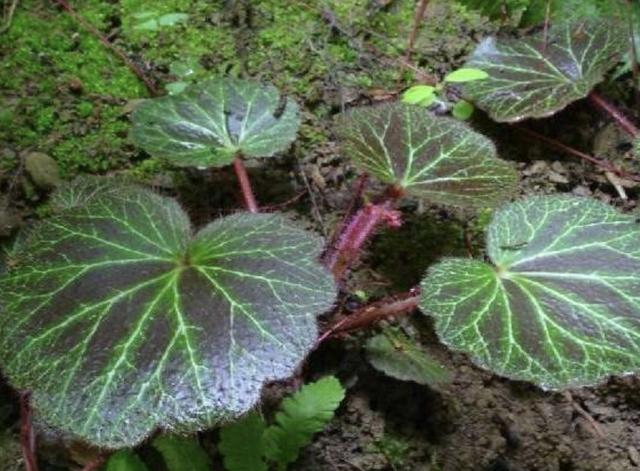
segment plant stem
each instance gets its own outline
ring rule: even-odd
[[[393,209],[396,199],[402,194],[397,190],[391,190],[385,198],[379,203],[369,203],[362,208],[353,216],[340,235],[334,248],[328,251],[325,257],[325,263],[332,272],[336,280],[341,280],[348,269],[358,258],[363,247],[378,226],[383,223],[393,227],[399,227],[401,223],[399,212]]]
[[[105,456],[99,456],[99,457],[85,465],[82,470],[83,471],[95,471],[99,469],[106,461],[107,457]]]
[[[419,289],[415,288],[408,292],[383,299],[359,309],[352,314],[332,324],[322,335],[318,340],[318,344],[335,335],[370,326],[371,324],[388,317],[395,317],[407,314],[411,312],[417,308],[419,301]]]
[[[621,112],[616,107],[594,91],[589,96],[590,101],[602,110],[609,114],[619,125],[623,129],[630,135],[635,138],[640,136],[640,130]]]
[[[141,68],[136,65],[126,54],[114,45],[95,27],[88,22],[72,8],[70,4],[65,0],[51,0],[65,10],[81,27],[94,36],[124,62],[127,67],[144,83],[147,89],[152,96],[158,96],[158,91],[153,81],[145,75]]]
[[[514,128],[531,137],[559,150],[587,161],[594,164],[607,171],[611,172],[620,177],[629,179],[635,181],[640,181],[640,176],[634,175],[627,172],[614,166],[609,162],[605,160],[596,158],[562,143],[554,139],[550,138],[530,129],[517,125],[513,125]]]
[[[429,3],[429,0],[420,0],[415,13],[413,20],[412,30],[411,31],[408,39],[408,43],[404,58],[404,61],[408,63],[410,62],[413,51],[418,30],[423,19],[427,7]]]
[[[233,160],[233,165],[240,187],[246,208],[250,213],[258,213],[258,208],[256,200],[254,196],[250,181],[242,159],[239,155]]]
[[[36,442],[35,433],[32,427],[31,422],[30,392],[22,392],[20,395],[20,411],[21,419],[20,440],[22,452],[25,464],[25,471],[38,471],[37,459],[35,455]]]

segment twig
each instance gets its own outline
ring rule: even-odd
[[[548,34],[550,17],[551,9],[551,0],[547,0],[546,5],[544,24],[543,37],[543,53],[546,49],[546,48],[548,40]]]
[[[609,114],[620,126],[623,129],[634,138],[640,136],[640,130],[621,112],[611,103],[606,100],[594,91],[589,96],[590,101],[602,110]]]
[[[564,391],[563,395],[571,404],[574,409],[588,422],[593,429],[596,435],[602,439],[607,439],[605,434],[596,420],[583,408],[575,401],[569,391]]]
[[[37,459],[35,455],[36,443],[35,433],[32,427],[31,421],[30,392],[22,392],[19,399],[20,405],[21,424],[20,435],[20,440],[22,452],[25,464],[26,471],[38,471]]]
[[[19,0],[12,0],[8,7],[6,11],[6,16],[4,22],[0,27],[0,34],[4,33],[10,28],[14,14],[18,4]]]
[[[419,301],[419,288],[414,288],[408,292],[390,297],[360,308],[352,314],[341,319],[327,328],[317,341],[318,344],[335,335],[367,327],[378,321],[391,316],[395,317],[407,314],[411,312],[417,308]]]
[[[94,36],[124,62],[127,67],[143,82],[151,95],[156,96],[159,94],[154,82],[149,78],[145,74],[126,54],[114,45],[95,27],[88,22],[72,8],[66,0],[51,0],[65,10],[74,20],[88,32]]]
[[[627,0],[628,10],[629,33],[631,44],[631,55],[632,73],[634,85],[634,91],[636,107],[640,107],[640,85],[639,81],[640,77],[640,67],[638,63],[638,53],[635,41],[633,0]]]
[[[238,180],[244,201],[247,210],[252,213],[258,213],[258,207],[245,166],[241,157],[238,156],[234,159],[233,164],[234,170]]]
[[[410,63],[418,31],[424,17],[425,12],[427,7],[429,3],[429,0],[420,0],[415,12],[413,23],[411,31],[409,35],[407,48],[404,57],[404,63]]]
[[[603,169],[621,177],[635,181],[640,181],[640,176],[634,175],[627,172],[614,166],[606,160],[596,158],[562,143],[554,139],[550,138],[530,129],[517,125],[513,125],[514,128],[531,137],[559,150],[587,161],[596,165]]]

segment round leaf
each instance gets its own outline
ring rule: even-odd
[[[471,354],[475,362],[503,376],[536,383],[545,388],[556,389],[593,384],[612,374],[625,374],[640,370],[640,226],[633,217],[621,214],[607,205],[593,200],[562,196],[532,197],[506,206],[497,212],[488,228],[487,243],[489,257],[493,265],[469,259],[447,259],[430,269],[422,285],[421,309],[434,317],[438,334],[447,345]]]
[[[451,72],[444,77],[444,82],[455,83],[460,83],[473,81],[480,80],[488,78],[488,73],[483,70],[475,68],[461,68]]]
[[[461,100],[456,102],[451,111],[452,115],[457,119],[462,120],[467,120],[471,117],[473,113],[475,108],[472,104],[465,100]]]
[[[419,85],[408,88],[403,94],[402,99],[403,103],[413,104],[417,104],[423,106],[429,106],[436,98],[436,92],[435,87],[426,85]]]
[[[235,418],[256,404],[264,381],[289,376],[317,339],[315,316],[331,307],[335,292],[331,275],[316,261],[322,246],[321,240],[276,214],[237,214],[216,220],[192,237],[188,217],[174,201],[136,187],[126,186],[92,196],[85,205],[72,206],[36,226],[12,255],[12,268],[0,278],[0,356],[4,373],[15,387],[31,391],[34,408],[42,420],[67,435],[101,447],[118,448],[137,444],[158,427],[188,433]]]
[[[576,23],[559,25],[550,29],[546,41],[543,32],[524,39],[509,38],[505,39],[488,38],[479,44],[465,66],[484,70],[490,75],[487,79],[465,83],[464,96],[478,107],[484,110],[495,120],[501,122],[514,122],[529,118],[540,118],[549,116],[561,110],[574,101],[586,97],[597,83],[603,80],[605,73],[616,64],[620,56],[628,47],[624,28],[616,27],[604,21],[592,22],[581,21]]]
[[[184,166],[218,167],[230,164],[239,152],[246,157],[268,157],[286,149],[295,138],[299,126],[298,107],[294,101],[280,97],[279,93],[274,87],[243,80],[215,79],[200,84],[189,86],[179,94],[148,100],[140,104],[133,113],[133,128],[130,135],[133,142],[154,156],[165,158],[175,165]]]
[[[515,188],[516,174],[511,165],[497,158],[493,142],[455,119],[434,116],[418,107],[398,103],[366,108],[356,108],[338,120],[337,131],[344,142],[344,151],[360,169],[372,174],[385,183],[403,188],[410,194],[437,203],[465,206],[490,206],[507,197]]]

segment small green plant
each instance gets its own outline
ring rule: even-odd
[[[346,391],[335,377],[326,377],[316,382],[305,385],[292,396],[284,400],[273,424],[268,425],[258,413],[253,412],[233,424],[223,427],[221,434],[220,449],[224,457],[224,461],[227,471],[266,471],[270,462],[280,471],[285,471],[298,457],[300,450],[309,444],[313,436],[322,430],[331,419],[344,397]]]
[[[469,119],[473,113],[474,109],[473,105],[468,101],[460,99],[455,101],[453,104],[448,101],[446,93],[446,86],[450,84],[459,84],[467,82],[486,79],[488,75],[485,71],[473,68],[460,68],[446,75],[441,83],[434,85],[420,85],[412,86],[403,93],[402,102],[409,104],[413,104],[428,107],[436,103],[447,108],[450,108],[452,116],[463,121]]]
[[[166,435],[162,435],[153,440],[151,445],[162,457],[167,471],[208,471],[211,467],[211,460],[207,454],[195,439],[186,437]],[[128,450],[122,450],[110,456],[105,466],[104,471],[149,471],[150,469],[140,457],[135,452]]]

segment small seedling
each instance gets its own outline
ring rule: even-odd
[[[458,84],[487,78],[488,74],[483,70],[471,68],[461,68],[450,73],[445,76],[442,83],[439,83],[433,86],[429,85],[418,85],[411,87],[403,93],[402,102],[409,104],[413,104],[425,107],[429,107],[435,103],[451,109],[451,114],[456,118],[464,121],[470,118],[474,110],[473,104],[465,100],[457,100],[452,104],[447,100],[446,87],[449,84]]]
[[[270,463],[274,464],[279,471],[283,471],[298,458],[299,452],[310,443],[314,435],[322,430],[331,419],[344,397],[345,391],[336,377],[326,377],[316,382],[305,385],[296,393],[283,401],[280,411],[276,414],[274,423],[269,426],[257,412],[253,412],[236,422],[223,428],[221,432],[220,450],[224,457],[226,471],[266,471]]]

